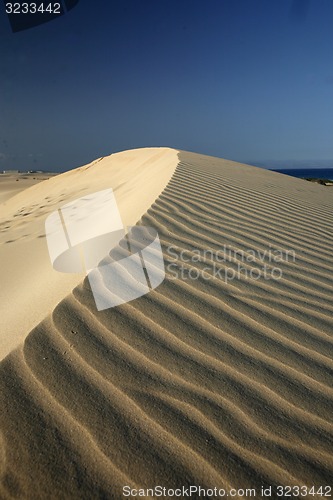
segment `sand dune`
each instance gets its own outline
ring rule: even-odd
[[[159,485],[171,488],[200,484],[203,488],[255,488],[259,499],[261,487],[273,486],[272,498],[278,498],[277,485],[324,486],[333,484],[333,370],[332,193],[324,187],[276,173],[220,159],[179,151],[176,170],[174,150],[146,150],[139,152],[127,152],[119,154],[119,180],[114,181],[112,168],[99,177],[100,187],[104,176],[124,191],[116,202],[133,208],[126,222],[136,217],[139,225],[155,227],[159,233],[166,265],[166,279],[155,291],[126,304],[97,313],[88,278],[77,286],[61,300],[27,336],[25,342],[0,363],[1,411],[0,498],[55,499],[121,499],[123,485],[146,489]],[[53,179],[55,193],[65,192],[67,179],[74,179],[70,196],[80,192],[79,178],[85,174],[84,168]],[[156,162],[160,161],[161,184],[146,185],[148,196],[135,212],[139,198],[129,201],[150,177]],[[279,268],[281,279],[263,278],[263,266]],[[123,255],[127,247],[124,239],[111,255]],[[38,205],[36,212],[41,220],[46,217]],[[98,164],[90,166],[91,182]],[[134,163],[139,173],[127,175]],[[269,260],[280,251],[281,262]],[[292,498],[323,498],[312,494]],[[256,260],[239,260],[252,253]],[[143,166],[142,155],[146,155],[147,163]],[[146,177],[139,178],[145,166]],[[222,260],[222,247],[228,259]],[[29,223],[26,231],[35,231]]]
[[[150,148],[123,152],[99,159],[84,166],[57,176],[27,189],[12,197],[0,206],[0,247],[1,277],[0,300],[1,331],[0,336],[0,360],[22,341],[28,332],[42,320],[46,314],[51,312],[57,303],[66,295],[84,278],[84,274],[63,274],[52,269],[45,239],[45,220],[48,215],[66,203],[81,196],[108,188],[113,188],[123,222],[127,226],[134,225],[157,198],[170,179],[177,165],[177,152],[167,148]]]

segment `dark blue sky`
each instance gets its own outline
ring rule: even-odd
[[[2,4],[0,10],[0,168],[66,170],[120,150],[150,146],[168,146],[240,161],[281,166],[322,164],[333,158],[333,28],[333,4],[332,0],[94,0],[80,0],[79,4],[63,17],[29,30],[12,33]]]

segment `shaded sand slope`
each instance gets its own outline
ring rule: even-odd
[[[227,283],[223,279],[225,267],[236,269],[238,262],[216,262],[222,278],[208,279],[214,273],[208,256],[192,264],[192,272],[208,268],[197,280],[186,279],[189,262],[177,262],[185,267],[183,278],[175,279],[175,267],[167,268],[167,280],[150,294],[125,305],[97,313],[87,279],[78,286],[28,336],[24,344],[2,362],[0,372],[1,396],[1,498],[53,499],[87,499],[122,498],[122,485],[178,487],[197,483],[203,487],[236,488],[257,488],[257,499],[261,485],[329,485],[333,483],[332,364],[332,228],[332,195],[326,188],[282,175],[202,155],[180,152],[178,167],[167,187],[139,223],[155,227],[159,233],[167,263],[175,263],[169,248],[188,259],[207,249],[218,251],[225,245],[241,250],[294,249],[297,259],[273,264],[283,271],[281,280],[247,279],[243,276]],[[116,257],[125,253],[124,241],[112,252]],[[243,268],[262,267],[262,262],[245,263]]]
[[[45,220],[48,215],[66,203],[90,193],[109,188],[113,189],[124,225],[134,225],[160,194],[170,179],[177,165],[177,152],[168,148],[144,148],[114,154],[47,180],[20,193],[0,205],[0,264],[1,268],[0,311],[1,324],[0,335],[0,360],[22,341],[27,333],[52,311],[56,304],[76,286],[84,278],[84,274],[66,274],[55,271],[51,266],[45,239]]]

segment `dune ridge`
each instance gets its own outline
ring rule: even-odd
[[[261,486],[292,485],[324,486],[333,484],[333,377],[333,332],[332,233],[333,223],[331,194],[323,187],[286,176],[221,159],[180,151],[177,168],[161,194],[137,223],[158,230],[166,264],[166,279],[156,290],[129,303],[97,313],[88,280],[75,287],[27,337],[24,343],[0,363],[1,409],[1,442],[5,444],[0,458],[1,498],[62,499],[121,498],[123,485],[150,488],[159,484],[170,488],[192,485],[225,488],[256,488],[258,497]],[[212,279],[211,261],[202,253],[207,249],[219,251],[225,245],[232,249],[263,251],[269,247],[295,250],[296,260],[276,263],[283,272],[282,280],[246,279],[242,276],[235,280]],[[176,261],[185,271],[196,270],[198,279],[174,279],[173,256],[169,247],[188,258],[202,254],[196,261]],[[232,257],[225,262],[215,262],[217,269],[237,269],[237,259]],[[262,262],[241,262],[244,271],[261,267]],[[119,255],[125,254],[126,243],[123,239],[113,253]],[[312,494],[301,498],[323,498]]]

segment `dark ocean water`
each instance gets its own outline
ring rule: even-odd
[[[304,169],[300,168],[298,169],[274,169],[274,171],[295,177],[302,178],[307,178],[328,179],[333,180],[333,168],[308,168]]]

